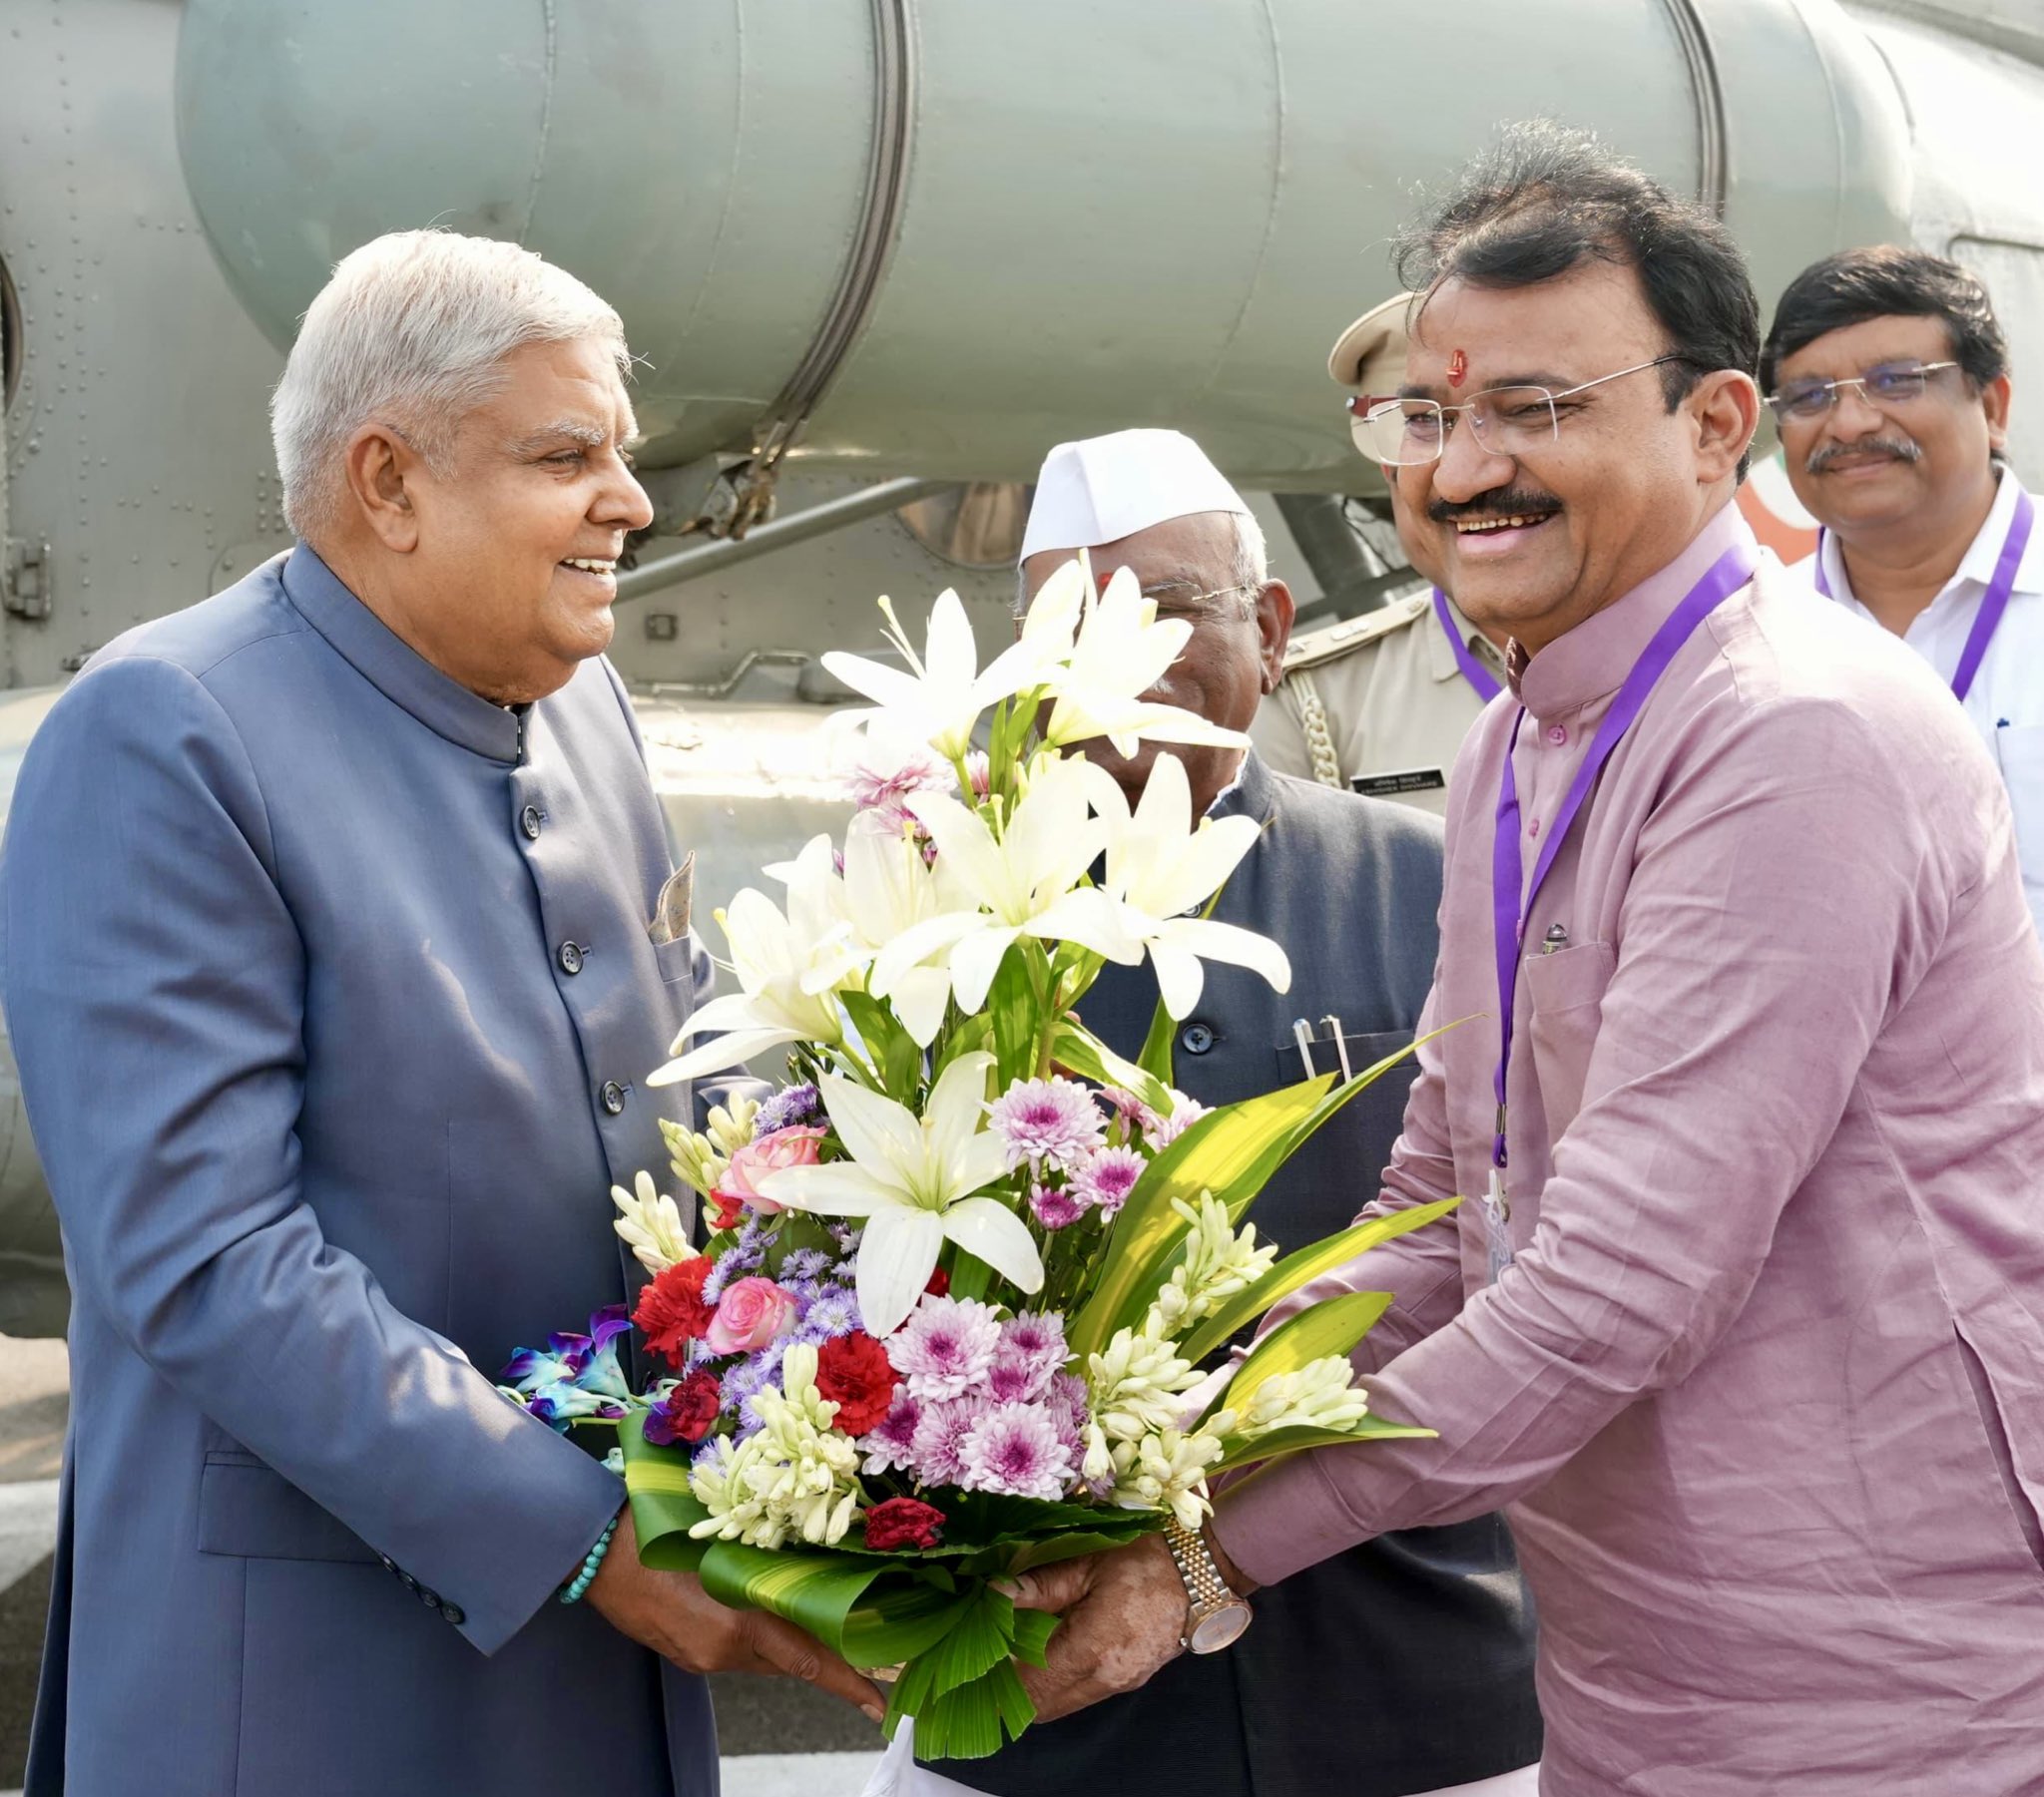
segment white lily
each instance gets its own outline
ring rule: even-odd
[[[933,866],[925,861],[921,847],[902,830],[889,830],[880,818],[856,819],[846,835],[841,889],[845,911],[862,956],[868,963],[915,927],[956,912],[971,903],[941,854]],[[953,984],[948,964],[925,962],[897,967],[884,995],[919,1048],[928,1048],[941,1026]]]
[[[1132,569],[1120,568],[1096,598],[1087,566],[1081,558],[1059,568],[1040,591],[1024,626],[1023,644],[1034,643],[1053,701],[1044,739],[1053,747],[1105,736],[1123,756],[1133,755],[1141,739],[1248,747],[1249,736],[1212,723],[1191,710],[1143,698],[1164,676],[1192,637],[1193,625],[1186,620],[1157,621],[1157,603],[1144,595]]]
[[[1007,1173],[1002,1138],[984,1127],[986,1079],[994,1057],[976,1052],[956,1058],[937,1079],[921,1118],[897,1102],[831,1075],[818,1079],[820,1098],[849,1159],[770,1172],[759,1181],[763,1194],[789,1209],[865,1219],[857,1260],[857,1295],[864,1328],[877,1339],[903,1323],[929,1280],[947,1238],[979,1258],[1026,1293],[1040,1290],[1044,1274],[1037,1247],[1021,1217],[995,1197],[974,1195]]]
[[[732,1067],[766,1049],[801,1040],[834,1045],[841,1040],[840,1016],[831,992],[858,964],[838,902],[830,838],[821,834],[806,844],[795,862],[776,870],[788,881],[787,913],[754,888],[743,889],[717,917],[727,939],[742,991],[714,998],[690,1017],[669,1051],[678,1057],[648,1076],[648,1085],[663,1086]],[[707,1031],[724,1033],[684,1054],[684,1042]]]
[[[1133,815],[1117,787],[1102,788],[1101,799],[1109,829],[1105,891],[1115,905],[1119,927],[1149,953],[1167,1012],[1176,1019],[1190,1014],[1204,988],[1204,960],[1220,961],[1257,970],[1279,992],[1287,991],[1291,972],[1284,952],[1270,938],[1243,928],[1193,915],[1226,881],[1257,840],[1261,827],[1255,819],[1239,815],[1193,822],[1189,781],[1176,755],[1158,755]]]
[[[945,952],[959,1007],[970,1013],[982,1007],[1003,955],[1020,935],[1076,942],[1110,959],[1133,965],[1142,951],[1117,925],[1114,907],[1098,889],[1071,890],[1108,843],[1106,826],[1090,814],[1089,802],[1100,804],[1114,783],[1079,758],[1044,756],[998,839],[979,812],[942,793],[909,794],[902,803],[927,829],[948,872],[973,904],[905,930],[879,953],[869,978],[870,991],[883,996],[892,992],[908,971]]]
[[[1041,646],[1024,641],[1007,648],[981,672],[970,624],[956,592],[946,589],[932,607],[923,657],[916,656],[886,597],[878,602],[888,622],[887,635],[909,666],[910,673],[859,656],[833,651],[822,656],[823,666],[842,682],[881,705],[888,723],[954,760],[966,753],[978,717],[987,707],[1040,681]]]

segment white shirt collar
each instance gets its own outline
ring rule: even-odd
[[[1944,607],[1956,595],[1974,596],[1970,588],[1984,589],[1991,581],[2012,522],[2018,496],[2022,490],[2012,468],[2002,468],[1994,503],[1952,578],[1932,602],[1925,614]],[[1863,616],[1871,616],[1853,594],[1836,532],[1826,532],[1821,551],[1823,571],[1831,592]],[[2034,528],[2018,571],[2015,591],[2044,591],[2044,528]]]

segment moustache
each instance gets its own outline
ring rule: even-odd
[[[1919,447],[1907,439],[1887,439],[1871,438],[1848,443],[1827,443],[1812,451],[1805,463],[1806,472],[1812,475],[1820,473],[1835,461],[1847,456],[1875,455],[1911,464],[1921,461],[1922,453]]]
[[[1437,524],[1450,524],[1461,521],[1520,516],[1548,516],[1563,510],[1561,503],[1551,495],[1516,488],[1492,490],[1470,501],[1457,504],[1438,499],[1432,500],[1426,508],[1428,519]]]

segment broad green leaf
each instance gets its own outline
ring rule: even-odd
[[[839,998],[882,1079],[888,1096],[915,1109],[921,1096],[922,1054],[888,1003],[859,992],[843,992]]]
[[[1228,1408],[1245,1411],[1258,1388],[1271,1378],[1298,1371],[1310,1362],[1334,1355],[1346,1355],[1393,1302],[1392,1294],[1383,1292],[1356,1292],[1325,1299],[1287,1319],[1257,1344],[1231,1381],[1226,1400]]]
[[[960,1300],[982,1300],[995,1277],[992,1268],[986,1263],[955,1244],[950,1244],[948,1250],[951,1257],[949,1295]]]
[[[1003,1735],[1017,1739],[1036,1715],[1011,1661],[1003,1659],[981,1678],[933,1698],[915,1710],[917,1755],[924,1759],[969,1759],[989,1757],[1003,1746]]]
[[[1112,1551],[1124,1547],[1164,1522],[1162,1513],[1131,1513],[1131,1527],[1121,1531],[1076,1531],[1025,1544],[1015,1552],[1009,1563],[1009,1571],[1017,1573],[1096,1553]],[[1147,1514],[1151,1520],[1141,1520],[1143,1514]]]
[[[1174,1075],[1173,1049],[1177,1022],[1172,1018],[1160,999],[1155,1010],[1137,1063],[1167,1088],[1172,1084]]]
[[[689,1459],[685,1452],[646,1443],[643,1436],[644,1411],[636,1411],[618,1425],[619,1442],[624,1455],[626,1487],[642,1564],[666,1571],[695,1572],[703,1558],[707,1544],[691,1539],[689,1530],[710,1515],[689,1489]]]
[[[933,1693],[939,1696],[982,1677],[987,1671],[1009,1657],[1015,1641],[1014,1606],[1010,1598],[991,1584],[982,1584],[959,1611],[941,1639],[919,1656],[928,1663]]]
[[[854,1604],[845,1617],[840,1637],[842,1655],[854,1666],[894,1666],[926,1652],[945,1636],[968,1600],[925,1579],[878,1581]]]
[[[1461,1201],[1457,1198],[1400,1210],[1365,1221],[1302,1248],[1277,1262],[1265,1276],[1230,1299],[1180,1343],[1179,1353],[1195,1365],[1290,1293],[1388,1240],[1422,1226],[1453,1210]]]
[[[1168,1259],[1184,1240],[1186,1224],[1171,1207],[1173,1197],[1194,1201],[1206,1189],[1231,1207],[1245,1190],[1252,1198],[1282,1159],[1303,1121],[1312,1115],[1332,1080],[1323,1077],[1219,1108],[1202,1117],[1150,1163],[1136,1184],[1116,1221],[1093,1293],[1067,1333],[1074,1352],[1083,1356],[1101,1348],[1118,1328],[1133,1324],[1153,1297]]]
[[[1048,1642],[1063,1618],[1057,1613],[1041,1610],[1017,1610],[1015,1617],[1014,1657],[1036,1667],[1044,1666]]]
[[[1316,1448],[1370,1440],[1435,1438],[1438,1432],[1429,1429],[1393,1424],[1367,1415],[1346,1431],[1305,1427],[1278,1429],[1249,1441],[1236,1435],[1224,1439],[1224,1458],[1208,1471],[1210,1479],[1231,1470],[1260,1463],[1270,1463],[1293,1453]]]
[[[1147,1105],[1161,1114],[1169,1109],[1170,1099],[1162,1084],[1140,1066],[1124,1059],[1088,1031],[1075,1017],[1063,1020],[1058,1027],[1052,1048],[1053,1061],[1103,1086],[1116,1086],[1135,1093]]]
[[[706,1592],[729,1607],[764,1609],[794,1623],[840,1653],[846,1616],[875,1580],[890,1573],[888,1563],[873,1558],[844,1556],[814,1547],[771,1551],[733,1541],[714,1541],[703,1556],[698,1571]],[[878,1663],[892,1663],[901,1656],[890,1654]],[[885,1654],[890,1643],[877,1643],[875,1649]]]
[[[1014,1081],[1030,1077],[1035,1070],[1035,1058],[1041,1032],[1039,1006],[1032,983],[1031,956],[1042,961],[1042,950],[1027,940],[1012,944],[1003,957],[987,995],[985,1012],[992,1024],[994,1052],[996,1056],[996,1092],[1005,1091]]]

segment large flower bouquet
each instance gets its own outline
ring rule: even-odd
[[[1244,1218],[1264,1185],[1303,1138],[1390,1061],[1335,1087],[1330,1076],[1210,1112],[1171,1087],[1171,1025],[1198,1001],[1207,959],[1250,966],[1283,990],[1290,973],[1277,944],[1201,914],[1258,835],[1251,818],[1194,819],[1183,765],[1161,752],[1138,804],[1067,745],[1088,739],[1240,742],[1194,715],[1141,698],[1184,647],[1190,625],[1160,621],[1126,570],[1098,594],[1082,560],[1045,585],[1014,644],[983,670],[956,595],[938,599],[920,658],[886,610],[906,670],[840,654],[825,662],[875,703],[844,735],[855,812],[840,850],[822,835],[770,874],[786,899],[746,889],[719,915],[740,989],[697,1012],[655,1083],[697,1078],[785,1046],[790,1081],[768,1100],[713,1111],[707,1134],[669,1125],[674,1173],[700,1196],[708,1245],[692,1246],[678,1205],[645,1173],[615,1196],[618,1231],[653,1275],[629,1320],[620,1306],[506,1369],[516,1399],[549,1424],[613,1426],[643,1559],[698,1573],[715,1597],[786,1616],[861,1667],[894,1669],[886,1731],[911,1715],[924,1757],[983,1757],[1033,1719],[1014,1660],[1040,1662],[1056,1618],[1014,1609],[1003,1578],[1206,1514],[1210,1480],[1322,1444],[1428,1433],[1378,1421],[1352,1384],[1348,1353],[1390,1300],[1364,1292],[1309,1305],[1231,1358],[1229,1345],[1305,1282],[1450,1206],[1415,1207],[1279,1256]],[[1125,1061],[1085,1027],[1084,1000],[1103,966],[1150,958],[1163,1001],[1140,1059]],[[618,1364],[620,1338],[636,1324],[658,1377],[636,1394]]]

